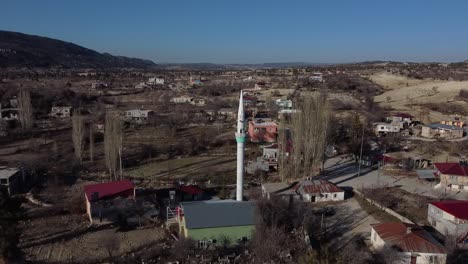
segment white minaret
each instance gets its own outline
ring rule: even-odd
[[[245,139],[244,118],[243,95],[242,90],[240,94],[239,105],[237,123],[237,130],[235,134],[237,143],[237,182],[236,201],[243,201],[243,187],[244,165],[244,149]]]

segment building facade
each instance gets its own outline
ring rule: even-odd
[[[395,256],[396,263],[419,264],[445,264],[447,256],[446,252],[442,245],[436,240],[426,231],[417,225],[399,222],[395,223],[383,223],[371,225],[371,245],[373,250],[379,251],[385,248],[395,249],[399,255]]]
[[[437,169],[435,173],[440,180],[440,184],[435,187],[440,187],[449,190],[464,191],[468,191],[468,164],[465,162],[461,162],[457,163],[456,162],[452,163],[435,163],[434,165]]]
[[[442,234],[446,236],[451,235],[456,236],[459,242],[463,242],[468,243],[467,237],[468,233],[468,201],[452,200],[444,201],[433,202],[429,203],[428,208],[428,220],[429,224]]]
[[[464,137],[463,136],[463,129],[459,127],[441,124],[432,124],[424,126],[423,126],[421,130],[421,137],[432,138],[454,139],[455,139]]]
[[[189,237],[197,241],[199,247],[205,248],[211,244],[220,245],[225,241],[233,244],[251,239],[252,233],[255,228],[255,203],[251,202],[228,200],[211,200],[207,201],[182,202],[177,209],[177,221],[179,225],[179,232],[181,236]]]
[[[251,142],[259,143],[260,142],[264,142],[273,143],[277,141],[278,128],[278,124],[270,119],[255,118],[249,122],[248,131],[249,137]]]

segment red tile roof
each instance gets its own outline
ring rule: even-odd
[[[426,231],[417,225],[398,222],[396,223],[384,223],[371,225],[372,227],[388,247],[395,247],[403,252],[432,253],[438,253],[442,254],[446,253],[442,245],[438,242]]]
[[[445,201],[431,202],[432,205],[456,217],[456,218],[468,220],[468,201],[452,200],[449,200]]]
[[[398,117],[405,118],[413,118],[413,116],[407,113],[397,113],[392,116]]]
[[[298,182],[294,188],[294,191],[300,191],[307,194],[328,193],[344,192],[343,191],[343,190],[332,183],[328,181],[324,180],[313,180],[311,181],[308,180],[304,181]]]
[[[133,191],[134,187],[133,183],[129,180],[119,180],[121,181],[116,181],[94,184],[84,186],[84,190],[87,198],[90,202],[92,199],[92,193],[98,193],[98,199],[100,199],[117,195],[127,192],[131,192],[133,197]]]
[[[453,175],[462,176],[468,176],[468,166],[462,166],[458,163],[436,163],[434,164],[438,171],[443,174]]]
[[[198,195],[203,193],[203,192],[199,187],[192,185],[185,185],[178,188],[182,192],[194,195]]]

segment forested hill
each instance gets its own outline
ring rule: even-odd
[[[154,62],[147,60],[117,56],[106,53],[101,53],[75,44],[50,38],[7,31],[0,31],[0,68],[11,67],[45,67],[78,68],[151,68],[157,66]]]

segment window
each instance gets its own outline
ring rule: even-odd
[[[436,263],[436,259],[435,256],[429,256],[429,263],[432,264]]]
[[[199,240],[198,243],[198,247],[201,248],[207,248],[208,244],[206,240]]]
[[[464,185],[459,185],[459,189],[461,190],[464,190]]]
[[[333,194],[333,198],[337,198],[337,194]]]
[[[0,184],[5,184],[5,186],[8,182],[7,179],[0,179]]]

